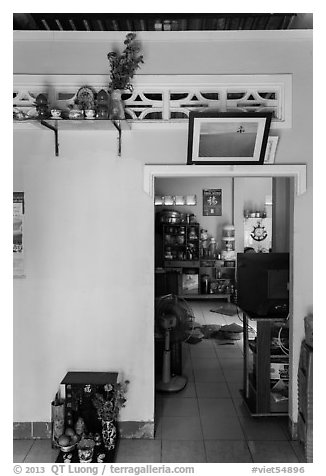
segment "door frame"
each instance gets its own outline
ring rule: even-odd
[[[228,177],[232,178],[239,177],[263,177],[267,178],[280,177],[286,177],[291,178],[294,186],[290,187],[291,199],[292,204],[291,209],[290,233],[291,233],[290,243],[290,315],[293,316],[293,311],[295,299],[293,284],[294,267],[293,258],[293,252],[296,236],[293,232],[294,226],[294,212],[296,201],[300,195],[304,194],[307,188],[306,165],[302,164],[262,165],[244,166],[240,165],[228,166],[184,165],[177,165],[169,164],[165,165],[147,164],[144,167],[144,190],[152,199],[154,209],[155,183],[155,178],[182,177]],[[290,353],[289,358],[291,378],[289,382],[289,428],[292,438],[295,439],[297,432],[297,404],[296,406],[297,383],[294,374],[295,369],[293,357],[295,352],[294,346],[290,346]],[[290,342],[295,342],[294,335],[296,330],[293,324],[293,319],[290,319]],[[152,233],[153,239],[152,247],[154,250],[154,232]]]
[[[155,188],[155,178],[166,177],[257,177],[290,177],[294,179],[295,189],[295,195],[298,196],[306,192],[306,170],[307,166],[302,164],[296,165],[289,165],[285,164],[279,165],[238,165],[224,166],[218,165],[214,166],[196,165],[164,165],[146,164],[144,167],[144,191],[150,196],[154,198]]]

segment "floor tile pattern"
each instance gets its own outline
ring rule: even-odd
[[[117,451],[117,463],[204,463],[303,463],[304,459],[301,444],[290,440],[287,428],[287,419],[282,417],[258,418],[251,417],[241,397],[242,379],[242,340],[222,341],[215,338],[203,340],[196,344],[183,343],[183,371],[188,377],[188,383],[183,391],[173,394],[156,394],[156,431],[154,440],[120,440]],[[29,462],[33,463],[54,462],[57,454],[51,447],[49,440],[14,440],[14,462]],[[220,325],[235,323],[242,326],[239,315],[229,316],[210,311],[214,306],[214,302],[199,302],[191,302],[197,323],[201,325],[215,324]]]

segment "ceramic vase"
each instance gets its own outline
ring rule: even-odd
[[[113,90],[110,97],[110,104],[109,119],[111,119],[120,120],[125,119],[125,113],[123,103],[121,97],[121,91],[119,90]]]
[[[117,432],[114,420],[110,420],[106,421],[102,420],[102,437],[103,443],[105,447],[107,450],[111,450],[115,448]]]

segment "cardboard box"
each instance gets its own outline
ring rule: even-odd
[[[190,274],[182,274],[182,294],[189,295],[193,295],[198,294],[199,286],[199,278],[198,274],[192,274],[188,273]]]
[[[289,364],[287,363],[271,363],[270,366],[270,378],[271,380],[276,379],[288,380],[289,378]]]

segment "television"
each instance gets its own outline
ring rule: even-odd
[[[265,317],[287,317],[289,308],[289,253],[265,253],[245,252],[247,253],[237,253],[237,303],[239,307],[250,315]]]

